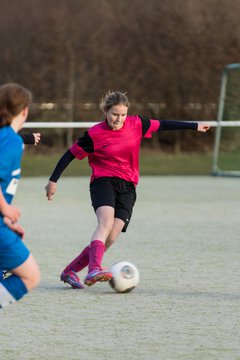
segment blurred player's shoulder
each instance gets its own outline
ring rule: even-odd
[[[23,142],[20,136],[13,130],[11,126],[7,126],[0,129],[0,140],[1,138],[0,145],[1,147],[5,147],[7,145],[12,145],[12,143],[20,144],[24,143]]]

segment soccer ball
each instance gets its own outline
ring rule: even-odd
[[[124,293],[132,291],[137,285],[139,282],[140,277],[139,276],[139,272],[135,265],[131,263],[126,261],[122,261],[115,264],[110,268],[110,272],[111,272],[113,276],[111,280],[109,282],[110,286],[117,292],[120,293]]]

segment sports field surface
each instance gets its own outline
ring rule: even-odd
[[[88,242],[97,222],[90,204],[87,177],[80,178],[64,177],[59,181],[58,190],[52,203],[46,200],[44,188],[48,178],[22,178],[14,204],[22,209],[21,222],[26,231],[26,242],[40,265],[42,279],[39,287],[17,304],[0,311],[0,360],[177,360],[240,360],[240,179],[233,178],[156,176],[152,177],[142,177],[138,189],[138,198],[128,232],[121,235],[117,242],[105,255],[103,266],[109,266],[121,260],[129,260],[139,268],[141,280],[137,288],[128,294],[116,294],[107,283],[100,283],[83,290],[74,290],[59,281],[59,274],[68,262],[73,259]],[[85,276],[85,270],[80,278]]]

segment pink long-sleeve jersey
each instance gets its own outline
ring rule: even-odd
[[[70,149],[71,153],[80,160],[88,156],[88,160],[92,171],[91,181],[100,177],[117,177],[132,182],[136,185],[139,179],[139,160],[140,144],[143,137],[148,138],[152,138],[152,133],[157,131],[160,126],[160,120],[145,120],[136,115],[134,116],[127,116],[122,128],[118,130],[114,130],[109,127],[106,121],[104,121],[90,128],[88,132],[86,132],[84,137],[80,138]]]

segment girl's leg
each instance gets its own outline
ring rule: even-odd
[[[125,224],[123,220],[116,218],[114,220],[114,224],[112,229],[107,239],[105,243],[106,249],[107,251],[111,245],[112,246],[122,231],[123,228]]]
[[[105,251],[105,242],[111,231],[113,227],[114,221],[114,208],[110,206],[101,206],[96,210],[96,214],[98,223],[97,227],[92,236],[91,241],[89,248],[89,273],[97,269],[101,269],[102,261],[103,256]]]
[[[113,276],[109,272],[101,270],[103,256],[106,248],[105,246],[105,242],[111,231],[113,227],[114,223],[114,208],[110,206],[101,206],[96,210],[96,214],[98,223],[98,225],[92,236],[91,241],[89,248],[89,272],[85,279],[85,284],[89,286],[93,284],[98,281],[108,281]]]
[[[84,285],[81,283],[80,279],[76,273],[80,271],[87,266],[88,266],[89,262],[89,246],[88,246],[83,249],[83,250],[63,271],[60,276],[60,280],[71,285],[73,289],[83,289]]]
[[[72,271],[77,272],[79,272],[89,264],[89,246],[86,246],[80,254],[68,265],[66,267],[64,270],[64,273],[68,273]],[[106,250],[114,243],[118,236],[121,232],[123,227],[124,227],[124,222],[120,219],[114,219],[114,222],[113,227],[107,239],[105,244]]]
[[[31,290],[37,285],[40,280],[40,275],[37,263],[31,254],[24,263],[11,271],[12,275],[9,276],[5,279],[0,282],[0,307],[4,307],[16,301],[21,299],[27,292]]]
[[[21,265],[16,268],[11,270],[12,274],[13,274],[21,278],[27,289],[29,291],[36,287],[38,284],[40,280],[40,273],[39,268],[34,257],[30,253],[30,255],[26,261]]]
[[[113,227],[114,223],[114,208],[110,206],[100,206],[96,211],[97,220],[98,224],[97,227],[92,236],[91,241],[93,241],[97,239],[105,243],[105,242]]]
[[[89,273],[97,269],[101,269],[102,258],[105,251],[105,246],[104,244],[107,236],[111,230],[114,219],[114,209],[109,206],[103,206],[96,209],[96,214],[98,223],[97,227],[92,236],[90,245],[84,248],[82,252],[65,268],[60,276],[61,280],[70,284],[74,288],[80,289],[84,288],[84,287],[76,273],[80,271],[84,268],[89,265]]]
[[[64,272],[67,273],[71,271],[78,272],[79,272],[89,264],[89,246],[86,246],[82,251],[70,264],[65,267]]]

